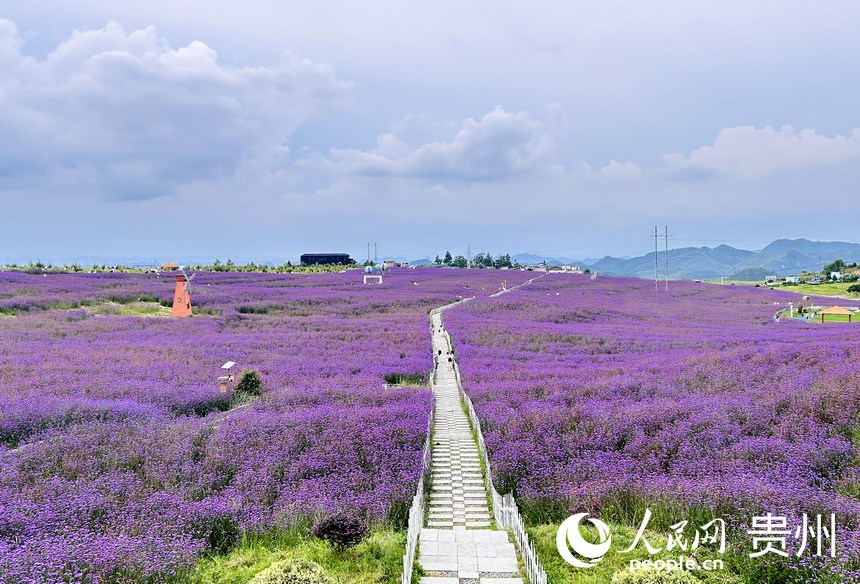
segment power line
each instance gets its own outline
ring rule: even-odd
[[[807,235],[812,235],[818,233],[826,232],[853,226],[860,224],[860,221],[855,221],[850,223],[838,226],[830,227],[825,229],[821,229],[794,236],[792,239],[795,238],[803,237]]]
[[[731,243],[772,243],[774,240],[754,240],[738,239],[734,240],[726,239],[712,239],[690,238],[677,238],[673,237],[676,241],[695,242],[708,242]]]

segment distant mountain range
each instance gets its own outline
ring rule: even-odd
[[[860,244],[841,242],[824,242],[801,239],[779,239],[759,251],[742,250],[724,244],[713,248],[705,247],[688,247],[669,250],[669,270],[671,279],[718,279],[723,276],[730,279],[755,281],[770,275],[784,276],[798,274],[804,271],[819,271],[822,266],[840,258],[848,262],[860,261]],[[513,257],[522,263],[534,264],[544,261],[549,265],[577,264],[603,274],[647,278],[654,277],[655,253],[651,252],[642,256],[627,258],[605,257],[595,261],[579,261],[569,258],[550,258],[527,254],[519,254]],[[665,272],[665,254],[661,251],[657,257],[661,278]]]

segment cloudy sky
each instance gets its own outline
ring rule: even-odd
[[[296,259],[303,251],[346,251],[362,259],[368,242],[378,242],[380,254],[416,258],[446,251],[528,252],[577,258],[647,252],[654,224],[669,225],[673,246],[729,244],[754,249],[780,237],[860,241],[860,143],[859,6],[854,0],[813,2],[790,0],[711,0],[514,2],[503,0],[441,1],[136,0],[6,2],[0,13],[0,262],[83,257],[181,259],[193,257]]]

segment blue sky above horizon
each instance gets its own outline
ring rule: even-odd
[[[777,238],[859,241],[856,190],[860,177],[859,41],[855,38],[860,6],[850,1],[665,1],[656,5],[634,2],[400,2],[190,1],[43,2],[8,5],[0,15],[0,191],[4,210],[0,261],[91,256],[167,259],[176,257],[295,258],[304,251],[346,251],[363,258],[367,242],[378,242],[380,254],[416,258],[451,251],[527,252],[576,258],[647,253],[654,224],[670,226],[673,246],[728,244],[754,250]]]

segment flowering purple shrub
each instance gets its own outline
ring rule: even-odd
[[[638,525],[646,505],[655,512],[654,524],[665,527],[675,521],[722,515],[739,529],[752,515],[769,512],[797,519],[803,514],[837,513],[840,558],[834,561],[806,557],[792,565],[805,578],[835,569],[833,582],[860,581],[860,339],[856,325],[774,320],[773,314],[798,295],[762,289],[675,282],[655,295],[653,283],[633,279],[544,276],[531,285],[495,299],[479,299],[444,313],[456,347],[464,384],[482,422],[496,484],[503,491],[514,490],[530,522],[559,522],[577,509]]]
[[[349,508],[375,522],[395,520],[417,486],[431,401],[430,391],[419,387],[384,387],[386,375],[425,375],[432,367],[427,311],[462,297],[496,292],[503,279],[524,281],[528,274],[417,269],[387,272],[383,285],[362,285],[360,273],[301,275],[199,273],[192,288],[192,303],[207,313],[190,319],[102,316],[91,308],[108,301],[130,302],[155,298],[170,303],[173,278],[152,275],[0,273],[0,311],[14,317],[0,317],[0,572],[1,582],[182,581],[199,554],[227,550],[241,533],[293,526],[319,515]],[[231,410],[230,394],[220,394],[217,381],[220,365],[228,359],[257,372],[265,391],[255,402]],[[266,308],[242,314],[240,307]]]

